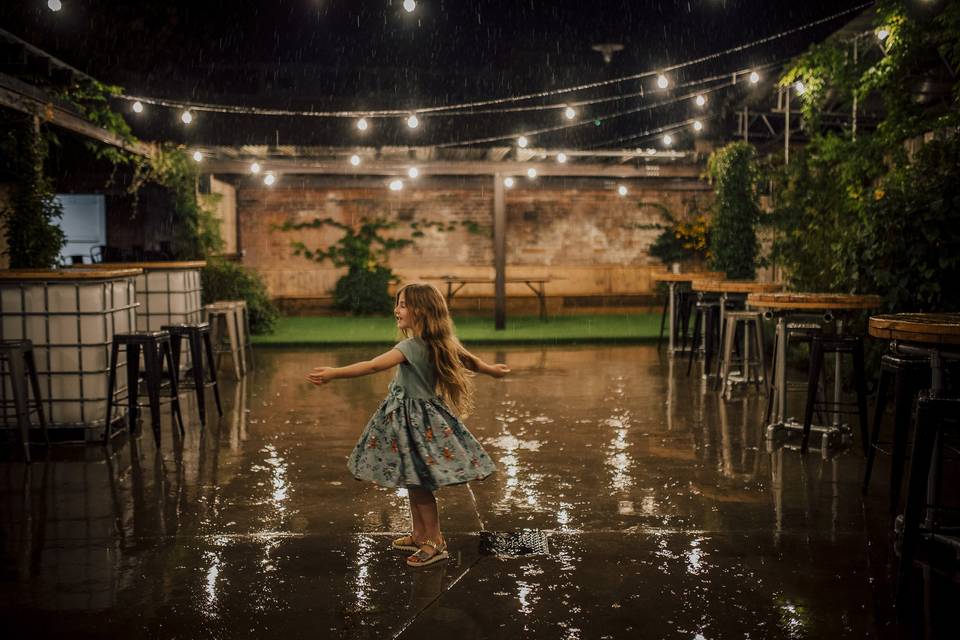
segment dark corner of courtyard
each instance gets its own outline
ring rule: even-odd
[[[15,0],[0,10],[0,625],[6,637],[297,638],[866,638],[906,640],[956,637],[960,540],[960,3],[947,0],[760,0],[541,2],[427,0],[113,3],[106,0]]]

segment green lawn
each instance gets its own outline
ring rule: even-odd
[[[495,331],[491,318],[462,318],[457,321],[457,335],[467,344],[496,343],[567,343],[643,342],[656,340],[659,333],[660,313],[620,315],[584,315],[555,317],[544,323],[536,317],[508,317],[506,331]],[[398,337],[393,317],[281,317],[274,335],[253,336],[253,342],[258,345],[284,346],[388,343]]]

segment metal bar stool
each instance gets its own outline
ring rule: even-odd
[[[12,401],[20,433],[25,461],[31,462],[29,433],[31,426],[30,415],[35,410],[38,415],[39,422],[46,445],[50,444],[46,420],[42,405],[42,400],[31,340],[9,340],[0,342],[0,368],[6,363],[10,385],[13,397]],[[33,396],[34,410],[31,410],[26,383],[28,379]],[[4,401],[4,418],[6,414],[7,401]]]
[[[853,362],[856,399],[856,412],[859,419],[862,445],[865,457],[868,453],[867,397],[864,364],[863,341],[862,336],[848,335],[837,335],[833,336],[815,335],[812,340],[808,381],[806,410],[804,417],[802,451],[807,452],[809,438],[815,407],[830,410],[837,414],[852,412],[843,409],[853,403],[839,401],[840,397],[835,397],[832,402],[817,402],[817,394],[826,354],[830,353],[851,355]]]
[[[238,380],[244,375],[245,367],[242,342],[241,323],[238,319],[238,307],[235,302],[222,301],[213,303],[204,306],[206,319],[210,326],[213,337],[214,352],[217,356],[217,366],[223,354],[229,353],[233,361],[235,375]]]
[[[693,362],[698,352],[702,350],[704,354],[705,366],[704,371],[709,374],[715,347],[719,342],[719,322],[721,301],[717,300],[702,299],[695,303],[695,314],[694,326],[691,341],[691,348],[688,358],[688,366],[687,373],[689,377]]]
[[[239,341],[243,349],[243,369],[244,373],[254,367],[253,350],[249,325],[249,313],[248,306],[245,300],[234,301],[237,306],[238,324],[241,333]],[[249,350],[249,362],[247,359],[247,353]]]
[[[718,371],[717,388],[726,396],[732,388],[731,366],[739,363],[742,381],[749,383],[752,370],[754,383],[758,388],[761,381],[766,382],[767,370],[763,324],[763,313],[755,311],[726,311],[724,319],[724,324],[721,334],[721,340],[723,347],[718,363]],[[738,358],[734,356],[737,334],[741,326],[743,327],[744,347]],[[757,356],[751,357],[751,342]]]
[[[891,353],[885,353],[881,359],[881,368],[874,411],[874,416],[862,489],[863,494],[867,494],[876,453],[888,444],[892,445],[889,502],[891,514],[895,512],[899,505],[903,475],[906,459],[914,400],[920,392],[930,386],[930,367],[928,358]],[[892,381],[893,385],[894,413],[894,427],[891,443],[880,441],[882,422]]]
[[[161,328],[170,332],[173,366],[178,378],[179,389],[193,389],[196,393],[199,416],[201,425],[205,426],[206,421],[205,398],[205,391],[206,387],[212,387],[219,416],[223,415],[209,325],[205,323],[166,325]],[[180,371],[180,355],[183,339],[187,340],[190,356],[190,371],[192,379],[192,385],[186,386],[180,383],[179,377]],[[203,361],[205,355],[207,364],[206,369],[209,373],[209,382],[206,378]]]
[[[106,419],[105,423],[104,444],[108,443],[111,432],[111,422],[119,354],[121,346],[126,346],[127,394],[129,411],[128,418],[129,428],[133,430],[139,413],[138,398],[140,374],[139,367],[141,351],[143,355],[145,367],[144,371],[151,415],[151,421],[156,444],[160,446],[161,439],[160,418],[160,396],[165,359],[167,364],[167,376],[170,390],[169,399],[173,413],[178,423],[180,434],[184,435],[184,426],[179,404],[176,368],[172,357],[170,333],[166,331],[149,332],[119,333],[114,335],[108,381]]]
[[[812,341],[813,336],[819,334],[822,330],[822,324],[815,322],[793,321],[784,323],[783,330],[785,346],[784,351],[792,344],[807,343]],[[764,418],[764,424],[770,425],[773,414],[773,407],[776,396],[776,388],[779,383],[778,376],[777,354],[780,350],[780,336],[778,331],[774,336],[773,351],[774,356],[767,387],[767,405]],[[786,371],[787,367],[784,362],[783,369],[785,382],[788,378]],[[783,385],[788,390],[793,390],[792,385]],[[772,315],[765,312],[764,317],[769,319]],[[805,383],[799,383],[805,388]],[[786,420],[786,415],[781,417]]]

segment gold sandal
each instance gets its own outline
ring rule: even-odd
[[[414,552],[419,551],[420,545],[417,543],[412,534],[409,534],[393,540],[391,544],[391,550],[408,551]]]
[[[437,544],[430,540],[426,540],[421,543],[420,548],[414,554],[407,558],[407,562],[408,566],[417,567],[424,567],[440,561],[448,559],[447,545],[444,543]],[[422,547],[430,547],[432,551],[426,550]]]

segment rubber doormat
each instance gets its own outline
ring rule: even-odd
[[[530,529],[509,532],[501,532],[481,531],[479,537],[480,541],[479,548],[480,553],[484,555],[492,555],[500,557],[515,557],[533,555],[549,555],[547,535],[540,530]]]

